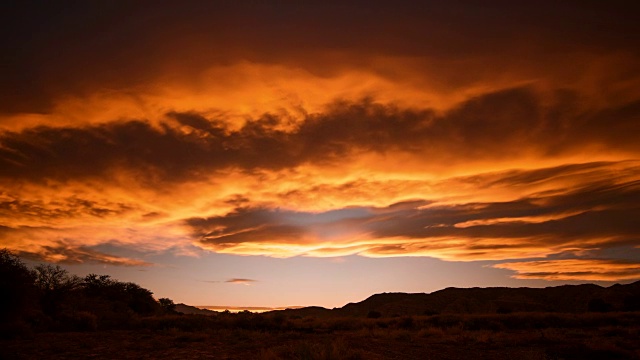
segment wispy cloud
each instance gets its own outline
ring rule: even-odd
[[[19,255],[34,260],[70,264],[95,263],[100,263],[108,265],[123,266],[151,266],[152,264],[142,260],[111,255],[80,246],[69,246],[59,242],[58,244],[53,246],[45,245],[37,248],[36,252],[20,251]]]
[[[235,278],[227,280],[226,279],[225,283],[237,284],[244,285],[248,285],[246,286],[253,285],[256,281],[257,283],[257,280],[241,278]]]
[[[511,262],[494,265],[495,268],[513,270],[516,274],[512,276],[519,279],[527,279],[560,280],[567,281],[578,280],[601,281],[635,280],[640,279],[640,262],[636,261],[603,259],[563,259],[559,260],[530,261],[516,262]]]

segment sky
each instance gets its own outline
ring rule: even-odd
[[[624,1],[282,1],[5,1],[0,8],[0,244],[33,263],[54,262],[75,274],[108,274],[122,281],[133,281],[161,296],[192,305],[338,307],[381,292],[430,292],[447,287],[524,286],[536,287],[593,282],[606,286],[640,280],[640,27],[634,2]]]

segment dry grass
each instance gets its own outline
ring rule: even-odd
[[[205,359],[412,359],[431,358],[435,359],[460,358],[493,359],[640,359],[640,313],[578,314],[531,314],[476,315],[446,315],[375,319],[359,318],[285,318],[280,315],[231,314],[215,317],[193,316],[165,316],[139,319],[127,329],[109,331],[61,332],[27,332],[15,338],[0,341],[0,359],[81,359],[85,358],[118,359],[126,358]]]

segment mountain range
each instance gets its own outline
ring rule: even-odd
[[[360,302],[347,304],[340,308],[329,309],[316,306],[271,311],[267,313],[280,313],[288,316],[313,317],[381,317],[446,314],[486,314],[520,312],[553,312],[572,313],[622,311],[640,311],[640,280],[626,285],[617,284],[607,287],[591,284],[569,285],[541,288],[510,288],[506,287],[470,288],[447,288],[430,293],[387,293],[375,294]],[[220,312],[177,303],[176,311],[186,314],[214,315]]]
[[[288,315],[325,317],[336,316],[359,316],[381,317],[415,315],[454,314],[481,314],[523,312],[566,312],[564,313],[623,311],[640,311],[640,280],[626,285],[616,284],[609,287],[603,287],[595,284],[569,285],[541,288],[513,288],[503,287],[475,288],[448,288],[430,293],[387,293],[375,294],[360,302],[348,304],[340,308],[328,309],[320,307],[309,307],[281,310]]]

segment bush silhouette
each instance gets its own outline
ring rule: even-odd
[[[40,293],[40,301],[43,312],[47,315],[55,317],[61,313],[65,308],[72,307],[68,302],[70,300],[73,293],[80,289],[82,282],[80,278],[74,275],[70,275],[67,271],[58,265],[41,264],[35,267],[35,284]]]
[[[24,317],[27,312],[35,307],[33,299],[36,292],[34,284],[35,279],[34,275],[18,257],[6,249],[0,249],[0,323],[6,323],[18,320]]]
[[[90,274],[83,278],[71,274],[59,265],[41,264],[30,270],[18,257],[6,249],[1,249],[0,257],[0,334],[13,334],[18,326],[29,329],[42,330],[84,331],[102,328],[118,328],[129,327],[137,321],[139,317],[161,314],[175,314],[175,304],[171,299],[163,298],[157,301],[153,298],[153,293],[137,284],[130,282],[123,282],[112,279],[109,275]]]
[[[176,305],[171,299],[167,298],[161,298],[157,300],[164,313],[171,314],[177,313],[175,312]]]
[[[97,315],[99,319],[104,325],[111,326],[116,326],[130,321],[132,315],[140,315],[144,316],[158,314],[161,309],[161,304],[155,301],[150,290],[145,289],[134,283],[128,282],[121,282],[113,279],[108,275],[103,275],[89,274],[83,279],[82,290],[86,304],[86,310],[90,311]]]
[[[626,311],[640,311],[640,295],[629,295],[624,298],[623,303],[623,310]]]
[[[588,303],[588,311],[593,312],[606,312],[611,311],[612,307],[612,305],[599,298],[594,298],[596,299],[591,299]]]

